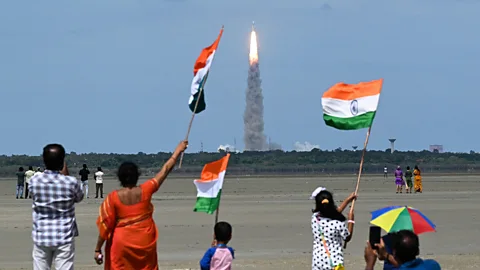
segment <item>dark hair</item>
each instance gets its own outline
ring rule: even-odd
[[[125,162],[120,165],[120,166],[117,173],[117,176],[120,182],[123,187],[133,187],[137,185],[138,180],[140,176],[140,173],[137,165],[132,162]]]
[[[47,170],[58,171],[62,170],[63,168],[65,157],[65,150],[63,146],[59,144],[50,144],[46,146],[45,146],[43,150],[43,159]]]
[[[315,210],[312,211],[315,213],[320,213],[320,216],[331,219],[340,221],[342,222],[346,220],[345,216],[342,215],[344,214],[339,213],[336,206],[334,202],[333,196],[328,190],[324,190],[317,194],[315,198],[316,205]]]
[[[31,166],[29,166],[29,170],[33,170],[33,167]]]
[[[101,167],[97,167],[98,172],[99,171],[102,171]]]
[[[215,238],[218,242],[222,242],[226,244],[229,240],[230,241],[232,234],[232,226],[227,222],[222,221],[217,223],[216,223],[214,227]]]
[[[410,170],[410,167],[408,166],[405,168],[408,170]]]
[[[87,168],[87,165],[85,164],[83,164],[83,168]]]
[[[392,244],[392,249],[394,253],[395,258],[401,263],[409,262],[416,259],[419,254],[419,239],[417,235],[413,232],[408,230],[402,230],[394,234]]]
[[[24,170],[24,168],[23,167],[19,167],[18,171],[19,169],[19,172],[23,172]]]
[[[417,165],[415,165],[415,169],[419,171],[420,172],[421,172]]]

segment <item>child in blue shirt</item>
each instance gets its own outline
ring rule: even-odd
[[[214,228],[214,240],[212,244],[212,247],[207,250],[200,262],[200,266],[201,270],[230,270],[232,262],[234,258],[234,251],[232,248],[227,246],[228,242],[231,240],[232,234],[232,227],[229,223],[225,222],[218,222]]]

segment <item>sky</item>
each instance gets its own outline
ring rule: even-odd
[[[147,0],[139,1],[109,0],[99,1],[80,1],[5,1],[0,4],[0,154],[39,154],[45,144],[55,142],[63,144],[68,152],[130,153],[172,151],[185,136],[191,115],[188,105],[194,63],[202,48],[212,44],[223,24],[225,29],[205,90],[207,109],[195,117],[189,140],[188,152],[207,151],[215,151],[219,145],[232,144],[243,150],[243,117],[247,82],[249,38],[251,23],[255,21],[259,46],[259,58],[264,98],[265,134],[286,150],[292,150],[296,142],[318,145],[323,149],[350,148],[354,145],[363,146],[366,130],[340,131],[326,126],[322,119],[321,97],[324,91],[337,82],[353,83],[383,78],[384,83],[369,145],[370,149],[389,149],[388,138],[396,138],[396,148],[400,150],[426,150],[430,144],[443,144],[446,151],[480,151],[477,135],[480,131],[478,123],[480,92],[477,85],[480,67],[480,38],[478,34],[480,1],[470,0],[337,0],[333,1],[311,0],[228,1],[220,0]]]

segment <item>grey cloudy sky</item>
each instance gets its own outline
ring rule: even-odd
[[[477,84],[480,67],[480,39],[478,32],[480,25],[480,1],[414,0],[391,1],[377,0],[296,1],[290,0],[263,1],[179,0],[158,1],[91,0],[82,1],[2,1],[0,5],[0,80],[1,154],[38,154],[47,142],[61,142],[69,151],[86,152],[119,152],[126,153],[170,151],[184,137],[190,116],[187,105],[194,61],[202,48],[213,42],[222,24],[226,28],[206,87],[207,109],[195,119],[190,139],[190,151],[198,151],[202,141],[205,149],[212,151],[222,144],[232,144],[235,137],[239,148],[243,148],[243,115],[248,64],[248,38],[252,20],[256,22],[265,103],[265,127],[267,135],[286,149],[292,149],[295,142],[304,140],[328,149],[362,144],[367,130],[343,132],[326,127],[322,120],[321,95],[330,86],[339,81],[351,83],[384,77],[384,85],[376,120],[372,132],[370,149],[389,148],[388,137],[396,137],[398,149],[425,149],[430,144],[444,144],[446,150],[459,151],[480,150],[477,135],[479,131],[477,116],[480,95]]]

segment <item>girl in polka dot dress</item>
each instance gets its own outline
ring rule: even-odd
[[[344,270],[343,243],[350,241],[353,232],[354,218],[353,212],[350,212],[348,221],[342,213],[337,210],[332,195],[329,191],[323,190],[315,196],[316,207],[312,216],[312,232],[314,236],[312,258],[312,270]],[[346,200],[350,204],[356,197],[353,192]]]

